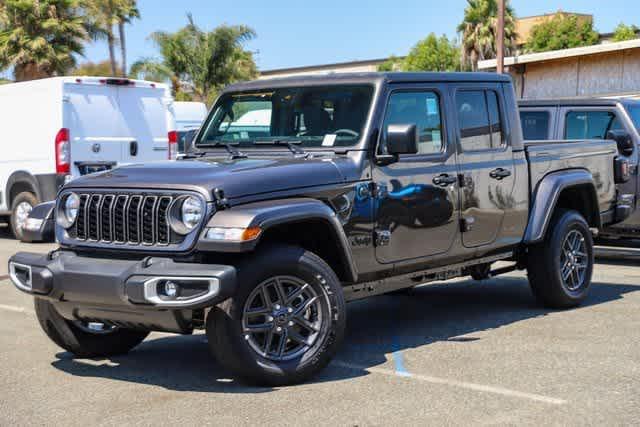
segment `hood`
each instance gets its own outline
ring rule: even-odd
[[[68,183],[67,188],[117,188],[150,189],[193,190],[210,196],[213,189],[222,188],[227,198],[234,198],[298,188],[342,183],[346,181],[346,176],[353,176],[353,160],[343,157],[326,157],[310,158],[278,157],[276,158],[252,158],[232,160],[213,159],[209,158],[192,160],[154,162],[122,166],[109,171],[83,176]]]

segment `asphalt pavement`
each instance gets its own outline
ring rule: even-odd
[[[628,425],[640,423],[640,344],[640,269],[636,258],[628,257],[622,262],[608,260],[597,265],[591,295],[583,307],[565,312],[540,309],[531,295],[525,275],[520,272],[481,282],[463,281],[419,288],[405,295],[382,296],[348,304],[348,336],[336,359],[317,379],[299,386],[276,388],[248,387],[232,379],[209,355],[205,335],[181,336],[155,333],[128,355],[106,359],[76,359],[52,343],[41,331],[33,311],[32,298],[16,290],[6,278],[6,258],[18,250],[48,251],[53,245],[21,245],[0,232],[0,403],[0,426],[33,425],[165,425],[178,424],[249,425],[455,425],[485,424],[552,425]]]

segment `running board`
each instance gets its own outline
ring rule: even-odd
[[[513,258],[515,252],[511,251],[499,254],[480,258],[464,262],[401,275],[363,283],[347,286],[343,288],[345,299],[347,301],[351,301],[382,294],[406,288],[409,288],[428,283],[438,281],[444,281],[463,276],[469,273],[464,273],[464,269],[477,265],[495,262],[508,259]]]

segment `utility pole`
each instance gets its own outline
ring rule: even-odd
[[[505,0],[498,0],[498,18],[496,39],[497,55],[497,73],[501,75],[504,71],[504,32],[505,10]]]

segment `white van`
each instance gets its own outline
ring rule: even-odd
[[[205,104],[201,102],[185,102],[177,101],[173,103],[173,110],[178,136],[178,154],[184,154],[187,150],[190,142],[206,117],[207,115],[207,108]]]
[[[38,203],[54,199],[60,185],[78,176],[109,169],[119,164],[174,159],[177,152],[177,136],[174,117],[171,111],[172,97],[166,85],[146,81],[101,77],[57,77],[13,84],[0,85],[0,122],[4,135],[0,160],[0,216],[9,217],[11,229],[16,237],[21,237],[23,225],[31,209]]]

